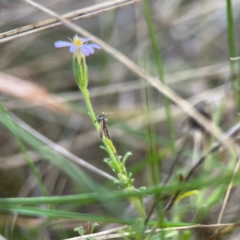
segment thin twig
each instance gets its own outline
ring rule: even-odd
[[[234,170],[232,177],[227,190],[222,206],[218,217],[217,224],[220,224],[221,222],[222,217],[225,209],[226,207],[227,202],[229,198],[230,193],[233,185],[233,181],[235,176],[239,169],[240,165],[240,158],[239,158]]]
[[[72,21],[74,21],[96,15],[106,11],[109,11],[135,3],[141,1],[139,0],[117,0],[113,1],[108,1],[88,7],[77,10],[63,15],[61,16]],[[60,23],[56,18],[51,18],[39,22],[24,26],[20,28],[15,29],[0,34],[0,43],[7,42],[15,39],[18,38],[29,35],[39,32],[51,29],[53,29],[62,25],[61,21]]]
[[[211,229],[228,228],[228,229],[236,225],[236,224],[231,223],[227,223],[225,224],[217,224],[203,225],[199,224],[191,226],[177,227],[173,227],[159,228],[155,231],[157,232],[164,231],[187,231],[197,229]],[[90,234],[88,235],[71,238],[65,239],[66,240],[82,240],[87,239],[91,237],[97,237],[98,240],[120,238],[124,236],[129,236],[135,233],[133,232],[128,232],[113,234],[102,234],[105,232],[99,232],[101,233],[94,234]],[[151,230],[150,228],[148,231],[147,229],[144,233],[148,234]],[[116,230],[114,229],[113,229],[114,231]]]
[[[240,227],[240,221],[239,221],[235,223],[225,227],[225,228],[211,236],[204,240],[215,240],[213,239],[217,238],[222,235],[230,232],[234,230],[235,228]]]
[[[123,230],[127,228],[128,226],[129,225],[125,225],[118,227],[103,231],[97,233],[89,234],[84,236],[71,238],[65,239],[66,240],[75,240],[86,239],[91,238],[91,237],[95,239],[97,237],[98,240],[99,238],[99,237],[103,236],[107,236],[111,233],[118,232]]]

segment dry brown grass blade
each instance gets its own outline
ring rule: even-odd
[[[67,230],[72,230],[77,226],[85,222],[78,219],[60,218],[56,219],[48,219],[49,226],[48,224],[47,228],[58,231],[63,227]],[[16,220],[16,225],[21,228],[25,230],[30,229],[30,230],[35,229],[44,225],[46,220],[43,218],[25,217],[19,216]],[[127,224],[122,226],[113,228],[109,230],[102,232],[96,233],[99,235],[103,235],[105,232],[105,234],[109,232],[110,233],[117,232],[126,228],[127,228]],[[0,226],[2,229],[5,225],[6,227],[6,222],[9,218],[9,214],[2,214],[1,212],[0,219]]]
[[[157,232],[166,231],[168,230],[173,231],[173,230],[178,231],[187,231],[197,229],[216,229],[223,228],[230,229],[236,224],[229,223],[225,223],[227,224],[217,224],[203,225],[199,224],[197,225],[180,227],[164,228],[159,228],[155,231]],[[130,236],[134,233],[130,232],[126,232],[120,233],[110,234],[106,231],[107,232],[103,231],[103,232],[96,233],[82,236],[72,238],[64,239],[65,240],[82,240],[87,239],[91,237],[97,237],[98,240],[113,239],[121,239],[125,236]],[[148,233],[152,230],[150,229],[148,230],[146,230],[145,233]]]
[[[63,18],[69,19],[73,21],[84,18],[91,17],[94,15],[96,15],[106,11],[114,10],[114,9],[132,4],[141,1],[139,0],[116,0],[112,1],[107,1],[103,3],[92,5],[94,6],[87,7],[62,15]],[[29,35],[34,33],[39,32],[46,30],[55,28],[62,25],[61,21],[60,23],[56,18],[50,18],[39,22],[28,25],[15,29],[0,34],[0,43],[6,42],[17,38]]]
[[[106,43],[85,30],[77,25],[62,17],[56,13],[46,8],[41,5],[30,0],[23,0],[27,3],[52,16],[56,18],[60,21],[66,26],[79,34],[85,37],[91,38],[92,41],[100,45],[103,49],[114,57],[140,77],[147,80],[151,85],[167,97],[182,109],[190,116],[193,118],[207,130],[220,142],[225,145],[228,149],[232,149],[234,146],[236,151],[238,148],[232,140],[225,137],[220,129],[216,125],[213,121],[208,120],[200,114],[193,108],[191,104],[190,104],[179,96],[172,90],[168,87],[162,84],[159,79],[150,75],[136,64],[124,55]]]
[[[227,226],[223,229],[217,233],[211,236],[204,240],[212,240],[216,239],[221,236],[221,235],[226,234],[232,231],[236,228],[239,228],[240,226],[240,221],[239,221],[235,223],[228,226]]]
[[[59,98],[53,95],[47,91],[47,90],[35,83],[27,81],[24,80],[4,73],[0,72],[0,92],[10,95],[11,95],[27,102],[30,104],[35,105],[43,105],[47,108],[58,112],[69,113],[71,112],[71,110],[68,106],[68,105],[64,103],[59,101]]]
[[[192,78],[196,79],[201,78],[205,78],[202,80],[206,81],[209,79],[203,77],[216,76],[225,73],[230,72],[229,67],[226,62],[218,64],[202,67],[192,70],[187,70],[170,74],[166,74],[165,78],[166,78],[167,85],[174,84],[182,84],[183,81],[186,81]],[[122,82],[106,85],[108,86],[100,86],[92,88],[89,88],[91,98],[99,97],[100,96],[104,96],[108,94],[112,94],[125,92],[137,90],[144,88],[144,86],[140,84],[139,79],[133,80],[135,81]],[[4,101],[4,106],[10,109],[18,109],[31,108],[35,106],[40,106],[47,103],[47,97],[44,98],[44,103],[40,102],[33,105],[33,104],[29,105],[29,103],[18,101],[16,105],[16,100]],[[74,101],[83,99],[83,96],[77,91],[72,92],[66,92],[55,95],[60,97],[56,99],[60,102]],[[163,108],[163,112],[156,114],[152,114],[152,116],[157,117],[164,117],[165,113]],[[211,99],[215,94],[219,94],[213,92],[210,96],[206,96],[205,98],[212,102]],[[224,84],[223,88],[224,94],[226,91],[226,87]],[[206,92],[214,91],[216,89],[211,89]],[[135,127],[135,123],[133,124]],[[202,95],[203,93],[199,94]],[[133,121],[135,122],[134,118]]]
[[[240,165],[240,158],[239,158],[235,167],[232,177],[230,182],[226,193],[224,199],[220,212],[218,218],[217,224],[220,224],[222,219],[223,214],[227,204],[230,194],[233,184],[233,181],[235,176],[239,169]]]

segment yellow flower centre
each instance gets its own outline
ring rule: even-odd
[[[73,41],[74,45],[78,47],[81,47],[83,45],[83,41],[79,38],[74,38]]]

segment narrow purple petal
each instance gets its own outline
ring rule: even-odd
[[[82,38],[83,43],[90,41],[90,38]]]
[[[69,51],[72,53],[76,51],[77,47],[75,45],[71,45],[73,46],[70,46]]]
[[[54,44],[55,47],[58,48],[66,47],[74,45],[70,42],[68,41],[56,41]]]
[[[91,44],[87,44],[87,46],[90,46],[94,48],[101,49],[101,46],[97,45],[99,44],[92,43]]]
[[[80,48],[83,53],[85,56],[89,56],[89,54],[90,54],[88,49],[84,47],[82,47]]]
[[[95,53],[94,52],[94,48],[91,46],[87,44],[83,46],[81,46],[87,49],[90,53],[91,54]]]

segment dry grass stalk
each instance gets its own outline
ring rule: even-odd
[[[235,176],[239,169],[240,165],[240,158],[239,158],[235,167],[232,177],[230,182],[226,193],[224,199],[221,209],[219,213],[218,220],[217,219],[217,224],[220,224],[223,216],[224,211],[226,207],[230,194],[233,184],[233,181]],[[216,231],[216,235],[218,232],[219,231]]]
[[[150,75],[145,71],[124,55],[115,49],[110,46],[106,43],[77,25],[62,17],[56,13],[41,5],[30,0],[23,0],[27,3],[52,16],[56,18],[60,21],[66,26],[79,34],[85,37],[91,38],[91,40],[99,45],[107,52],[113,56],[131,70],[140,77],[145,79],[155,88],[171,100],[187,113],[187,114],[193,118],[199,123],[207,130],[220,142],[229,150],[233,149],[238,152],[238,148],[232,140],[226,137],[213,121],[210,121],[197,112],[190,104],[179,96],[172,90],[168,87],[162,84],[159,79]]]
[[[227,226],[223,229],[211,236],[204,240],[212,240],[216,239],[222,235],[226,234],[232,231],[236,228],[239,228],[240,226],[240,221],[239,221],[235,223],[228,226]]]
[[[197,229],[215,229],[224,228],[227,230],[234,229],[232,228],[236,227],[236,224],[228,223],[224,224],[217,224],[203,225],[199,224],[191,226],[180,227],[164,228],[160,228],[156,229],[156,232],[166,231],[170,230],[175,231],[187,231]],[[84,236],[65,239],[66,240],[82,240],[87,239],[91,237],[97,237],[98,240],[111,239],[120,238],[124,236],[131,236],[132,233],[130,232],[118,233],[113,234],[109,234],[111,230],[115,231],[117,229],[115,228],[110,230],[109,230],[93,234],[86,235]],[[144,231],[145,235],[146,234],[151,232],[151,229]],[[125,228],[128,226],[123,226],[125,230]]]
[[[58,112],[68,113],[68,114],[72,112],[72,111],[68,105],[60,101],[60,98],[57,97],[48,92],[46,89],[39,85],[35,83],[23,80],[19,78],[0,72],[0,92],[16,97],[25,101],[31,104],[43,105],[47,108]],[[47,99],[47,103],[46,105],[46,100],[44,99]]]
[[[139,0],[115,0],[115,1],[100,3],[101,4],[96,4],[90,7],[88,7],[81,9],[62,15],[62,17],[63,17],[72,21],[74,21],[85,18],[94,16],[103,12],[114,10],[120,7],[122,7],[141,1]],[[29,35],[39,32],[51,29],[53,29],[62,25],[61,21],[60,23],[56,18],[50,18],[39,22],[28,25],[15,29],[0,34],[0,43],[7,42],[15,39],[18,38]]]

